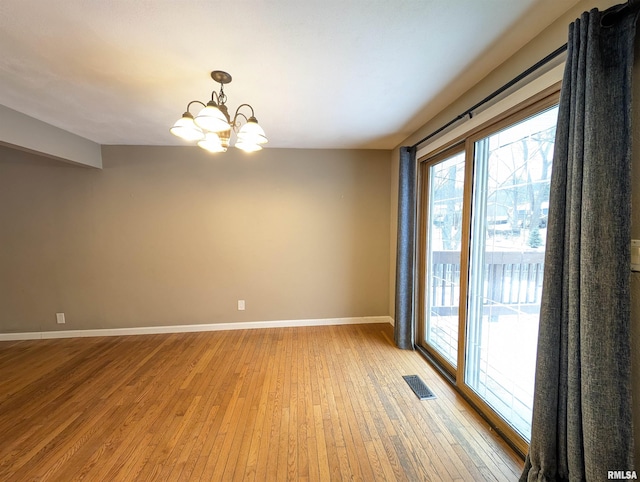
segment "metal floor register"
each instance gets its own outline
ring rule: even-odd
[[[403,378],[414,392],[420,400],[425,400],[432,399],[436,398],[435,394],[430,390],[420,378],[416,375],[404,375]]]

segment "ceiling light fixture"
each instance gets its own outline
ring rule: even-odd
[[[262,149],[262,145],[268,141],[263,129],[259,125],[251,105],[242,103],[236,110],[232,120],[229,114],[226,105],[227,98],[224,92],[224,85],[230,83],[232,79],[231,75],[223,71],[212,71],[211,75],[212,79],[220,84],[220,91],[211,93],[211,99],[206,105],[202,102],[196,100],[189,102],[186,112],[182,116],[170,129],[171,133],[187,141],[196,141],[200,147],[211,152],[226,152],[231,140],[231,131],[236,133],[235,147],[248,152],[254,152]],[[190,112],[191,104],[199,104],[203,107],[195,117]],[[245,106],[251,111],[249,118],[239,110]]]

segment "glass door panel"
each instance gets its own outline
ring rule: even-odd
[[[527,440],[530,436],[539,312],[542,284],[549,188],[558,107],[553,107],[482,139],[475,143],[467,312],[465,372],[465,383]]]
[[[460,290],[460,266],[462,215],[465,160],[464,151],[429,166],[428,173],[427,200],[426,255],[424,289],[423,336],[427,346],[433,349],[455,368],[457,364]]]

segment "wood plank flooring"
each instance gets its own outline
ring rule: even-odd
[[[523,463],[417,353],[394,348],[391,325],[374,324],[95,338],[0,342],[0,480],[5,481],[299,481],[357,480],[366,481],[515,481]],[[401,375],[418,374],[438,398],[420,402]]]

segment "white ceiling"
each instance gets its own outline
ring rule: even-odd
[[[168,128],[181,116],[190,100],[207,101],[218,86],[210,79],[210,70],[225,70],[233,76],[233,82],[225,87],[230,111],[242,103],[250,103],[271,142],[267,146],[289,148],[392,148],[534,37],[579,0],[232,0],[225,2],[211,0],[4,0],[0,1],[0,104],[101,144],[176,145],[182,142],[170,134]]]

